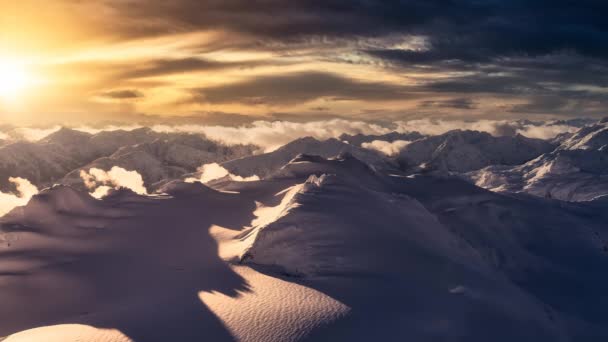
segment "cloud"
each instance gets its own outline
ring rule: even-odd
[[[114,21],[122,23],[112,28],[114,32],[119,32],[126,38],[167,34],[177,31],[196,31],[222,29],[236,33],[274,41],[289,42],[293,40],[320,37],[374,37],[413,32],[428,37],[430,50],[421,52],[424,56],[410,55],[409,60],[439,61],[459,59],[477,61],[481,58],[516,54],[537,55],[570,49],[586,55],[605,56],[608,39],[604,34],[606,25],[601,14],[608,12],[608,5],[600,1],[586,0],[576,6],[567,1],[481,1],[471,0],[455,1],[433,0],[390,1],[382,0],[360,1],[295,1],[273,0],[253,3],[245,0],[209,1],[186,0],[162,1],[135,0],[126,2],[121,0],[108,0],[104,2],[114,16]],[[156,18],[152,22],[146,18]]]
[[[388,156],[392,156],[396,155],[406,146],[411,143],[410,141],[398,140],[391,142],[380,140],[375,140],[368,143],[362,143],[361,147],[368,149],[375,150],[383,153]]]
[[[281,105],[303,103],[321,98],[328,98],[336,100],[357,100],[380,101],[403,100],[411,96],[402,85],[381,82],[363,81],[356,80],[330,73],[318,72],[300,72],[287,74],[256,77],[245,81],[223,85],[197,89],[194,93],[197,101],[204,103],[236,103]]]
[[[230,68],[252,67],[261,63],[257,62],[226,62],[196,57],[187,57],[185,58],[161,59],[155,59],[143,62],[136,65],[125,65],[124,68],[130,68],[120,74],[120,78],[129,79],[152,77],[163,76],[173,74],[218,70]]]
[[[110,171],[106,171],[96,168],[91,168],[88,172],[84,170],[80,170],[80,176],[83,180],[86,186],[94,197],[99,198],[106,196],[111,189],[127,188],[141,195],[145,195],[148,193],[141,175],[136,171],[129,171],[115,165]]]
[[[100,97],[105,98],[117,100],[124,100],[135,99],[144,97],[143,93],[137,90],[129,89],[125,89],[127,90],[115,90],[104,92],[99,94]]]
[[[527,125],[517,130],[517,134],[518,133],[530,138],[546,139],[550,139],[555,137],[560,134],[565,133],[572,133],[577,131],[578,127],[571,126],[567,125],[561,125]]]
[[[0,216],[4,216],[14,208],[20,206],[26,205],[32,197],[38,193],[38,188],[32,184],[29,180],[18,177],[12,177],[8,180],[16,186],[16,194],[10,193],[5,193],[0,191]]]
[[[554,125],[551,121],[543,122],[496,120],[462,120],[418,119],[419,120],[402,121],[396,122],[397,128],[396,130],[400,132],[415,131],[428,135],[438,135],[449,131],[458,129],[463,130],[473,130],[487,132],[495,136],[499,136],[520,134],[528,137],[546,139],[552,138],[561,133],[568,132],[573,132],[579,128],[575,126],[566,124]]]
[[[366,135],[383,135],[393,132],[402,133],[419,132],[425,135],[437,135],[455,129],[484,131],[496,136],[511,136],[518,134],[530,137],[548,139],[565,132],[572,132],[584,124],[591,123],[590,119],[559,121],[497,120],[481,119],[475,120],[433,119],[417,119],[404,121],[384,122],[373,122],[339,119],[331,119],[305,122],[286,121],[282,120],[272,121],[259,120],[236,126],[222,125],[189,124],[169,125],[165,124],[147,125],[139,124],[94,126],[77,126],[76,130],[94,134],[105,131],[124,130],[129,131],[144,127],[149,127],[154,131],[161,133],[177,133],[200,134],[208,138],[228,145],[249,144],[259,146],[263,151],[270,152],[296,139],[309,136],[321,140],[332,138],[339,138],[342,134],[353,135],[361,134]],[[59,129],[58,126],[44,129],[19,128],[17,130],[27,135],[29,139],[37,140]]]
[[[473,109],[477,108],[477,103],[472,100],[473,99],[467,98],[453,98],[455,99],[441,100],[432,100],[422,101],[419,105],[420,108],[444,108],[465,109]]]
[[[220,179],[228,176],[231,180],[240,182],[257,181],[261,179],[256,175],[251,176],[247,177],[243,177],[236,175],[232,174],[227,170],[218,164],[216,163],[209,163],[211,164],[206,164],[198,168],[198,172],[200,172],[200,178],[190,178],[186,179],[186,182],[196,182],[207,183],[213,180]]]
[[[337,119],[324,121],[302,122],[276,121],[256,121],[249,125],[243,125],[235,127],[225,126],[183,125],[178,126],[158,125],[153,126],[152,129],[159,132],[177,132],[200,133],[211,139],[220,141],[229,144],[253,144],[261,147],[267,151],[273,150],[287,143],[299,138],[309,136],[322,140],[339,137],[342,133],[353,134],[382,134],[389,133],[391,129],[380,125],[366,122]]]
[[[345,116],[357,109],[374,110],[382,106],[376,101],[403,100],[402,112],[414,106],[413,93],[423,109],[437,111],[454,108],[489,115],[535,114],[552,115],[601,115],[608,104],[608,95],[605,90],[608,78],[608,26],[602,14],[608,12],[608,3],[596,0],[582,0],[574,5],[567,0],[503,1],[456,0],[353,0],[303,1],[271,0],[254,2],[246,0],[207,1],[191,0],[102,0],[80,1],[56,0],[51,7],[61,19],[63,12],[76,16],[64,22],[84,22],[82,30],[72,29],[82,41],[57,41],[65,44],[86,47],[86,51],[64,54],[72,59],[58,64],[95,63],[84,70],[74,70],[73,75],[85,74],[83,82],[99,84],[102,89],[119,84],[144,91],[147,97],[132,107],[123,103],[90,103],[80,103],[81,96],[69,92],[61,99],[71,105],[50,106],[57,116],[74,117],[85,111],[98,118],[111,112],[190,113],[199,109],[212,110],[223,109],[226,103],[239,104],[231,109],[261,114],[266,108],[246,106],[253,104],[280,107],[282,111],[302,111],[290,105],[323,98],[369,101],[348,107],[343,104],[314,103],[311,108],[327,108]],[[464,99],[474,94],[475,102],[450,102],[444,98]],[[253,72],[240,72],[243,67],[264,65]],[[41,22],[40,26],[54,35],[53,26]],[[389,105],[382,105],[384,112],[395,110]],[[497,99],[509,106],[496,108]],[[194,103],[187,102],[193,88]],[[73,80],[65,73],[57,73],[67,80]],[[86,95],[100,90],[86,88]],[[330,70],[333,76],[319,76]],[[314,74],[303,70],[318,70]]]
[[[11,134],[15,140],[23,140],[35,142],[40,140],[51,134],[56,132],[60,130],[61,126],[56,125],[46,128],[23,127],[15,128],[11,133]]]

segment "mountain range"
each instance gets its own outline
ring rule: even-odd
[[[403,341],[605,341],[608,337],[608,298],[604,294],[608,279],[603,275],[608,265],[608,193],[607,178],[608,121],[603,120],[550,140],[531,139],[518,135],[496,137],[482,132],[457,130],[433,136],[401,132],[384,136],[342,136],[338,139],[299,138],[271,152],[261,153],[252,145],[228,145],[194,134],[160,133],[147,129],[91,134],[64,128],[37,142],[13,142],[0,148],[3,176],[25,177],[41,189],[26,205],[16,207],[0,218],[0,333],[5,342],[54,341],[367,341],[372,340]],[[101,177],[115,168],[140,177],[146,192],[125,185],[110,187],[97,199],[81,172]],[[361,146],[372,141],[409,141],[394,157]],[[203,177],[209,169],[222,171],[222,177]]]

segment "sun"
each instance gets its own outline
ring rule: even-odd
[[[0,98],[11,100],[20,96],[24,90],[31,82],[31,77],[25,67],[25,66],[17,62],[5,61],[0,60]]]

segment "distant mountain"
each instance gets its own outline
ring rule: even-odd
[[[263,178],[268,176],[277,171],[300,154],[316,155],[327,158],[339,156],[340,154],[347,153],[351,154],[360,160],[373,167],[384,169],[396,167],[390,161],[376,151],[372,151],[348,144],[334,138],[322,141],[316,139],[311,137],[306,137],[295,140],[272,152],[237,159],[220,164],[233,174],[245,177],[256,175]]]
[[[39,187],[49,186],[57,182],[63,182],[74,185],[79,183],[79,170],[95,167],[106,170],[114,166],[120,166],[126,169],[140,171],[147,182],[153,183],[165,178],[178,177],[184,173],[193,172],[199,166],[208,162],[224,161],[252,154],[255,149],[253,146],[235,146],[227,147],[220,143],[211,141],[202,136],[183,133],[158,133],[146,127],[129,131],[122,130],[105,131],[95,134],[91,134],[67,128],[63,128],[36,142],[21,141],[0,147],[0,190],[9,187],[8,178],[14,176],[26,178]]]
[[[542,155],[522,165],[513,167],[497,166],[491,166],[468,174],[465,176],[479,186],[496,191],[519,192],[525,192],[536,196],[553,198],[568,201],[587,201],[608,194],[608,121],[604,120],[594,124],[586,126],[575,133],[563,138],[559,146],[553,151]]]
[[[18,176],[29,180],[40,187],[50,185],[63,177],[69,172],[98,158],[113,153],[124,144],[134,144],[153,140],[162,135],[147,129],[142,129],[131,131],[121,131],[104,132],[94,135],[66,128],[62,128],[58,131],[37,142],[31,142],[21,141],[0,147],[0,188],[6,187],[8,178],[12,176]]]
[[[379,135],[369,135],[359,134],[353,135],[343,134],[338,138],[340,141],[344,141],[348,143],[356,146],[360,146],[364,143],[369,143],[377,140],[389,142],[400,141],[413,141],[421,139],[427,136],[421,134],[417,132],[410,132],[404,133],[392,132],[387,134]]]
[[[491,165],[516,165],[524,163],[542,154],[554,149],[555,145],[544,140],[527,138],[521,135],[495,137],[485,132],[462,130],[455,130],[436,136],[432,136],[415,141],[403,148],[396,159],[404,170],[436,170],[450,172],[465,172],[479,169]]]
[[[165,180],[175,179],[185,174],[194,172],[200,166],[209,163],[219,163],[251,155],[257,148],[250,145],[243,145],[227,146],[207,139],[199,135],[183,134],[172,134],[152,141],[133,145],[125,145],[109,156],[100,158],[76,169],[63,178],[62,183],[77,186],[81,185],[80,170],[89,171],[92,167],[107,171],[116,166],[132,171],[136,171],[143,177],[145,184],[153,188],[155,183]]]

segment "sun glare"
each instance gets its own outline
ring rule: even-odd
[[[0,98],[11,100],[16,98],[21,94],[31,81],[31,78],[24,66],[18,63],[0,60]]]

